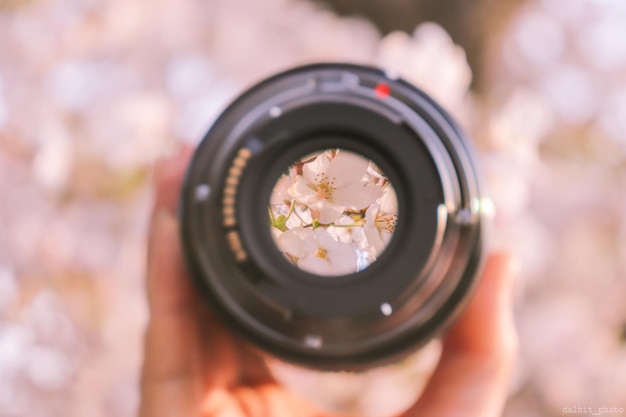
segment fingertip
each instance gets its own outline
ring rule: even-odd
[[[516,283],[521,269],[521,263],[518,257],[510,253],[498,253],[493,256],[493,262],[496,264],[491,272],[491,281],[495,281],[494,288],[495,295],[493,296],[495,305],[493,309],[493,325],[499,337],[496,339],[499,353],[508,363],[512,363],[517,355],[518,347],[518,341],[514,318],[514,296]]]
[[[485,273],[488,274],[505,275],[509,277],[516,275],[520,267],[519,259],[511,253],[507,252],[495,252],[488,257]]]
[[[178,145],[175,151],[168,155],[159,158],[154,162],[153,169],[152,181],[155,186],[160,185],[163,181],[167,181],[172,175],[177,173],[180,169],[185,167],[191,158],[195,148],[189,144],[183,143]]]
[[[163,208],[159,208],[155,211],[150,238],[150,248],[156,250],[160,249],[164,246],[161,242],[171,240],[171,237],[176,235],[178,226],[176,218],[170,211]]]
[[[194,291],[184,262],[179,239],[179,228],[177,219],[169,210],[159,209],[155,213],[151,228],[149,245],[147,283],[149,305],[152,315],[161,311],[167,312],[192,308],[194,303]]]
[[[156,161],[153,168],[152,177],[152,183],[155,190],[155,195],[154,210],[155,212],[161,209],[166,209],[172,213],[176,212],[179,191],[188,165],[194,151],[194,146],[187,144],[181,144],[176,152],[171,156],[162,158]]]
[[[489,257],[475,292],[465,309],[446,337],[446,347],[454,349],[461,349],[481,355],[490,355],[513,344],[512,342],[515,331],[513,323],[513,292],[514,278],[519,268],[519,262],[510,253],[495,253]]]
[[[498,311],[502,314],[511,313],[514,293],[514,287],[521,268],[521,264],[518,257],[511,253],[507,252],[498,252],[490,256],[486,269],[482,278],[486,283],[480,285],[493,287],[491,291],[496,294],[491,297],[498,300]]]

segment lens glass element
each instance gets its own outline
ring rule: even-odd
[[[347,275],[365,269],[384,251],[392,236],[396,225],[398,204],[396,194],[390,181],[374,162],[350,151],[338,149],[330,149],[303,157],[287,168],[276,182],[269,203],[269,222],[276,245],[289,261],[301,269],[313,274],[327,276]]]

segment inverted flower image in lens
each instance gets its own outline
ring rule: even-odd
[[[347,150],[332,149],[307,156],[293,163],[278,180],[273,190],[269,204],[269,224],[279,250],[295,265],[303,270],[316,275],[333,276],[351,274],[367,268],[385,250],[396,227],[398,204],[396,194],[392,185],[378,166],[368,159]]]

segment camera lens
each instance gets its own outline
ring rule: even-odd
[[[347,150],[332,149],[309,155],[296,161],[281,175],[273,189],[268,208],[271,230],[278,248],[295,266],[310,273],[326,276],[344,275],[357,272],[366,268],[384,251],[394,231],[397,217],[397,199],[392,185],[382,171],[372,161]]]
[[[197,286],[224,324],[262,350],[289,362],[320,369],[337,370],[361,369],[397,360],[442,332],[460,312],[471,294],[483,256],[483,224],[479,184],[469,144],[447,113],[416,87],[374,68],[347,64],[319,64],[296,68],[267,79],[242,94],[222,113],[199,145],[190,164],[181,195],[181,228],[184,251]]]

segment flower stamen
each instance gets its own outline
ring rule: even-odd
[[[374,222],[376,226],[379,230],[385,230],[390,233],[393,233],[395,229],[397,221],[397,214],[389,215],[377,216]]]
[[[335,178],[329,180],[326,174],[320,173],[316,175],[314,182],[315,186],[315,190],[319,198],[328,201],[332,201],[333,192],[337,189],[334,185]]]
[[[316,250],[315,256],[321,259],[326,260],[327,258],[328,251],[325,249],[321,247],[318,247],[317,252]]]

